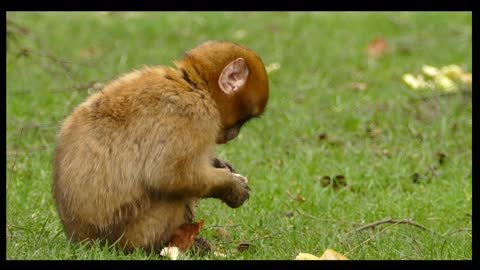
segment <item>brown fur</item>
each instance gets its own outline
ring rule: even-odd
[[[211,197],[220,199],[232,207],[239,207],[248,197],[249,190],[244,178],[216,164],[214,150],[215,142],[222,143],[233,137],[224,135],[233,130],[236,135],[245,121],[262,113],[268,98],[268,80],[262,60],[250,49],[233,43],[210,41],[202,44],[186,53],[183,59],[175,63],[177,68],[161,66],[146,67],[120,77],[106,85],[101,91],[90,96],[67,117],[59,133],[54,160],[54,176],[53,191],[57,208],[68,238],[75,240],[105,240],[111,243],[116,241],[128,251],[137,246],[149,250],[152,246],[157,249],[167,244],[173,232],[182,224],[192,222],[196,199]],[[230,61],[242,56],[247,62],[250,73],[245,85],[232,95],[226,95],[220,90],[217,81],[222,70]]]

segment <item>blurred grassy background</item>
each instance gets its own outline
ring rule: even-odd
[[[96,90],[95,83],[103,83],[123,73],[145,65],[169,65],[185,51],[206,40],[217,39],[239,42],[257,51],[267,65],[280,67],[269,74],[271,95],[265,117],[247,124],[238,138],[227,145],[218,147],[218,152],[240,172],[249,178],[252,189],[250,200],[241,208],[233,210],[215,200],[202,200],[197,211],[197,218],[206,220],[201,236],[208,238],[216,249],[228,255],[227,259],[293,259],[300,251],[320,255],[329,247],[353,259],[472,259],[471,215],[472,211],[472,116],[471,93],[468,89],[447,95],[437,90],[413,91],[401,80],[402,74],[419,72],[423,65],[442,66],[455,63],[470,72],[472,68],[472,15],[465,12],[391,12],[385,13],[323,12],[8,12],[7,20],[7,259],[156,259],[160,257],[139,251],[130,255],[96,247],[92,249],[66,242],[51,196],[52,170],[52,154],[59,125],[75,106]],[[388,223],[357,232],[351,230],[387,217],[398,220],[409,219],[429,229],[425,230],[413,225]],[[378,56],[369,55],[365,49],[377,37],[386,45]],[[322,185],[322,180],[342,176],[346,186]],[[240,242],[249,242],[249,247],[241,252],[236,249]],[[203,258],[190,253],[191,258]]]

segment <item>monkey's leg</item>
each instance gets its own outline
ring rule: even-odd
[[[173,200],[171,201],[163,200],[152,201],[151,207],[143,210],[136,218],[129,221],[126,226],[123,235],[119,241],[119,245],[125,247],[127,251],[131,251],[134,247],[140,247],[147,251],[151,251],[152,248],[159,252],[163,247],[167,245],[174,231],[181,225],[185,223],[191,222],[192,214],[189,200]]]

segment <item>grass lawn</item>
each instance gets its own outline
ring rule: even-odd
[[[470,72],[472,68],[472,13],[426,13],[278,12],[56,13],[7,13],[7,69],[6,259],[163,259],[159,256],[138,251],[129,255],[97,245],[93,248],[67,242],[52,199],[52,158],[56,133],[62,120],[95,89],[94,82],[105,82],[120,74],[145,65],[170,64],[186,50],[208,39],[228,40],[245,44],[259,53],[267,65],[278,67],[269,74],[271,96],[264,117],[247,124],[237,139],[217,148],[218,153],[249,179],[252,191],[246,205],[232,210],[218,200],[208,199],[201,201],[195,218],[206,220],[200,235],[210,240],[211,245],[230,259],[294,259],[298,253],[305,252],[320,256],[328,247],[354,260],[427,259],[472,259],[472,97],[468,89],[452,94],[434,90],[412,90],[402,80],[402,74],[420,72],[423,65],[441,66],[455,64]],[[376,38],[383,38],[388,46],[377,57],[366,54],[367,45]],[[361,226],[389,218],[395,221],[357,230]],[[188,257],[194,259],[224,259],[211,255],[204,258],[189,252]],[[248,248],[240,252],[237,248],[241,242],[249,242]],[[325,185],[329,177],[344,183],[337,186],[335,181]]]

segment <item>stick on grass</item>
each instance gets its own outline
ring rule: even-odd
[[[378,221],[361,226],[354,229],[347,233],[348,234],[357,232],[370,228],[375,228],[376,226],[389,223],[390,224],[406,224],[414,226],[423,230],[425,230],[435,234],[437,234],[436,232],[418,223],[413,221],[413,218],[401,219],[392,219],[391,217],[387,217]]]

